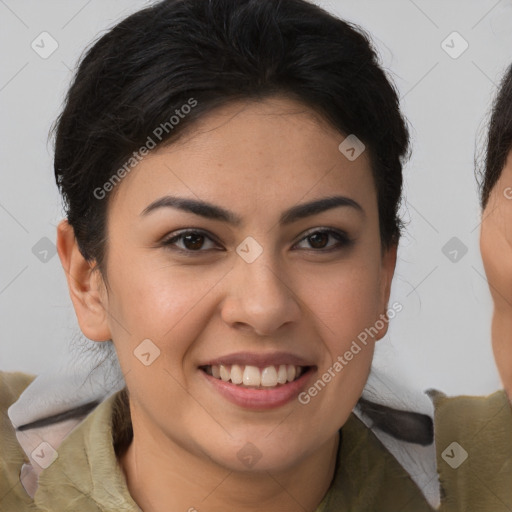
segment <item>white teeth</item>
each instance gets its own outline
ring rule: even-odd
[[[280,365],[279,368],[277,375],[277,382],[280,384],[285,384],[287,381],[287,369],[286,365]]]
[[[254,366],[246,365],[243,374],[243,381],[244,385],[249,386],[260,386],[261,382],[261,374],[259,368]]]
[[[244,372],[240,366],[238,365],[232,365],[231,370],[231,382],[234,384],[241,384],[244,380]]]
[[[264,368],[261,374],[261,385],[267,387],[273,387],[277,385],[277,374],[276,370],[274,366],[270,366]]]
[[[230,373],[227,368],[223,365],[220,365],[220,376],[222,380],[227,382],[228,381],[230,380]]]
[[[254,387],[266,387],[270,388],[285,384],[299,378],[305,370],[303,367],[291,365],[268,366],[262,369],[255,366],[249,365],[244,366],[235,364],[230,366],[221,364],[219,365],[213,365],[206,367],[206,372],[210,375],[225,382],[231,381],[233,384]]]

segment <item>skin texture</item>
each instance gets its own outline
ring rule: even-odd
[[[510,399],[512,396],[512,345],[511,341],[512,327],[512,186],[512,152],[511,150],[499,179],[490,194],[488,203],[483,213],[480,236],[480,247],[485,270],[494,304],[492,323],[492,342],[494,355],[501,379]]]
[[[386,310],[396,259],[396,247],[383,251],[380,240],[376,190],[366,152],[351,162],[337,148],[344,137],[301,103],[278,96],[258,102],[231,103],[203,117],[186,136],[171,145],[151,152],[117,187],[109,205],[108,222],[107,284],[80,255],[70,226],[63,220],[58,227],[58,248],[81,329],[88,338],[98,341],[113,340],[130,394],[134,439],[121,462],[132,496],[145,511],[189,510],[192,506],[202,511],[314,511],[332,481],[339,429],[348,418],[363,389],[370,368],[375,341],[385,334],[388,323],[307,406],[295,400],[271,411],[253,411],[230,403],[209,385],[198,366],[208,360],[235,352],[270,353],[282,350],[305,358],[318,368],[309,382],[314,383],[367,327],[372,327]],[[168,207],[139,215],[150,203],[166,194],[208,201],[240,215],[243,223],[238,227]],[[280,226],[279,215],[292,206],[332,195],[346,196],[361,204],[364,214],[351,207],[338,207]],[[183,228],[204,230],[215,238],[190,256],[180,254],[177,248],[187,249],[183,239],[166,248],[161,240]],[[326,227],[346,232],[354,244],[342,247],[333,235],[313,245],[305,231]],[[234,250],[249,235],[263,247],[262,255],[248,264]],[[147,337],[159,348],[160,356],[148,367],[133,355],[136,348]],[[236,455],[249,442],[256,446],[262,457],[249,469]]]

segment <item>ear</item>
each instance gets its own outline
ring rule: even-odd
[[[380,290],[381,296],[380,304],[381,312],[377,321],[375,327],[379,331],[375,338],[376,341],[384,337],[388,330],[389,320],[386,313],[387,313],[391,287],[396,265],[398,244],[393,244],[388,248],[384,248],[382,253],[381,276]]]
[[[61,263],[66,275],[70,295],[81,330],[86,337],[94,341],[106,341],[111,339],[111,334],[108,325],[108,306],[105,285],[98,269],[94,269],[94,263],[88,262],[80,252],[72,227],[67,220],[62,220],[57,227],[57,248]]]

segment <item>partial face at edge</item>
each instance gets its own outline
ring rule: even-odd
[[[504,386],[510,396],[512,396],[512,151],[510,151],[499,179],[490,193],[487,205],[482,215],[480,245],[482,257],[494,305],[494,309],[492,325],[492,341],[495,360]]]
[[[120,184],[109,206],[107,269],[109,289],[103,296],[107,326],[115,345],[138,421],[160,442],[163,450],[171,444],[233,470],[246,470],[236,454],[249,441],[262,453],[257,470],[289,468],[333,437],[349,415],[364,387],[372,360],[374,341],[386,333],[381,321],[375,335],[348,361],[344,356],[365,329],[373,327],[386,310],[397,250],[381,251],[376,191],[367,154],[350,162],[337,148],[345,137],[318,119],[302,104],[280,97],[258,103],[230,104],[201,119],[191,137],[152,152]],[[279,352],[301,358],[311,370],[302,391],[306,391],[342,357],[346,364],[306,405],[296,398],[273,408],[245,407],[226,398],[202,369],[205,364],[241,352],[270,355]],[[165,206],[143,213],[150,204],[167,195],[208,202],[230,212],[240,220],[238,225]],[[310,201],[336,196],[348,197],[351,203],[281,223],[283,212]],[[160,355],[147,367],[133,353],[146,338],[159,348]],[[246,259],[239,245],[251,236]],[[247,261],[260,249],[257,259]]]

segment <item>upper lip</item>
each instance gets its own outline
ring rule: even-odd
[[[282,352],[264,353],[239,352],[217,357],[201,364],[198,366],[227,365],[231,365],[235,364],[242,365],[250,365],[260,367],[264,367],[276,365],[314,366],[313,364],[304,358],[290,353]]]

